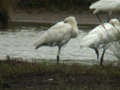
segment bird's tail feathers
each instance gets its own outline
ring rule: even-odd
[[[39,47],[43,45],[43,41],[40,40],[38,41],[33,44],[35,48],[36,49],[41,48]]]

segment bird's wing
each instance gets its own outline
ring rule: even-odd
[[[69,41],[70,37],[71,39],[72,26],[69,24],[62,22],[60,22],[56,24],[48,29],[48,31],[47,31],[41,36],[39,41],[35,43],[35,46],[38,47],[45,44],[46,45],[51,45],[49,44],[55,45],[59,43],[62,44],[67,43],[65,42]]]

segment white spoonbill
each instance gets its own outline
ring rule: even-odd
[[[61,47],[67,43],[71,38],[73,38],[77,37],[79,32],[78,29],[76,18],[72,16],[68,16],[70,17],[66,17],[64,20],[64,21],[59,22],[48,29],[48,31],[47,31],[42,35],[40,36],[40,40],[38,41],[34,44],[35,48],[36,49],[37,49],[42,46],[58,46],[57,59],[57,65],[59,62],[60,57],[59,59],[59,57],[61,49]]]
[[[109,14],[109,20],[110,18],[110,17],[113,11],[120,11],[120,0],[99,0],[97,1],[91,5],[90,5],[89,9],[92,10],[93,10],[93,14],[96,14],[96,15],[99,20],[100,21],[101,21],[98,15],[97,16],[97,13],[102,12],[108,12]]]
[[[112,19],[111,18],[110,23],[104,23],[104,25],[100,25],[96,27],[91,31],[84,37],[83,38],[81,43],[80,46],[88,47],[94,49],[96,53],[97,57],[98,60],[99,58],[99,48],[103,48],[102,57],[101,55],[100,61],[100,65],[104,65],[102,64],[104,57],[104,55],[106,50],[109,46],[110,43],[114,41],[120,40],[119,36],[120,38],[120,28],[116,29],[115,26],[115,25],[119,23],[120,24],[118,20],[116,19]]]

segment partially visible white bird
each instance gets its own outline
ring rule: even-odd
[[[119,59],[120,59],[120,40],[118,41],[113,43],[111,50],[112,50],[115,56]],[[112,20],[110,22],[115,28],[119,30],[120,28],[120,24],[118,20],[116,19]],[[119,38],[117,39],[120,39],[120,35],[116,36]],[[119,33],[120,33],[120,32],[119,31]]]
[[[108,22],[111,24],[112,24],[117,31],[119,33],[120,33],[120,24],[119,20],[115,18],[116,19],[112,19]],[[118,38],[120,38],[120,36],[118,33]]]
[[[61,47],[67,43],[71,38],[73,38],[77,37],[79,33],[77,23],[76,18],[72,16],[70,16],[66,18],[65,17],[64,21],[59,22],[48,29],[48,31],[47,31],[42,35],[41,36],[39,41],[38,41],[34,44],[35,48],[36,49],[37,49],[42,46],[58,46],[57,59],[57,65],[59,62],[59,57],[61,49]]]
[[[100,64],[101,66],[104,58],[104,55],[106,50],[109,46],[110,43],[114,41],[120,40],[120,26],[118,27],[115,26],[119,24],[120,24],[120,22],[116,19],[112,19],[111,18],[110,23],[104,23],[104,28],[103,25],[100,25],[96,27],[91,31],[84,37],[83,38],[81,43],[80,46],[84,47],[88,47],[94,49],[96,53],[97,57],[98,60],[99,58],[99,48],[103,48],[102,56],[101,56],[100,60]]]
[[[101,21],[99,15],[98,17],[97,13],[102,11],[103,12],[108,12],[109,14],[109,20],[110,18],[110,17],[113,11],[120,11],[120,0],[99,0],[97,1],[91,5],[90,5],[89,9],[92,10],[93,10],[93,14],[97,14],[96,15],[99,20],[100,21]]]

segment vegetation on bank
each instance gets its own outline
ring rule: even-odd
[[[109,88],[109,90],[114,90],[110,88],[120,88],[120,67],[118,66],[107,65],[103,67],[101,67],[98,65],[89,66],[85,65],[75,64],[70,65],[62,64],[56,65],[56,64],[38,63],[32,63],[20,61],[16,61],[16,60],[11,61],[7,60],[8,61],[0,61],[0,87],[3,88],[7,87],[16,88],[25,87],[29,88],[30,87],[37,88],[35,87],[42,88],[37,90],[51,90],[50,88],[54,88],[52,90],[90,90],[89,88],[93,88],[92,90],[97,90],[101,89],[102,90],[106,88]],[[54,89],[57,88],[59,89]],[[22,90],[24,89],[19,89]],[[26,88],[25,90],[27,90]]]

